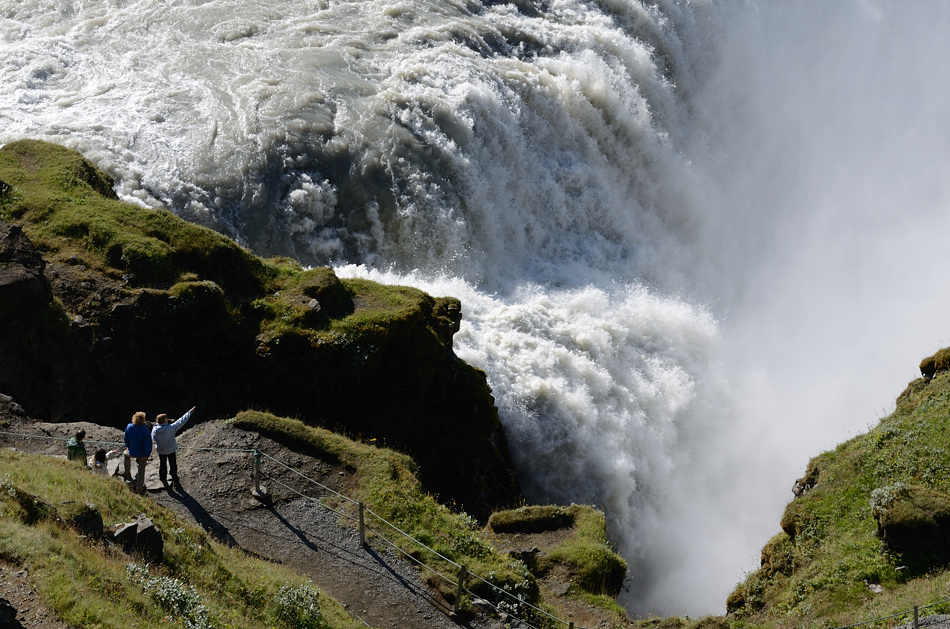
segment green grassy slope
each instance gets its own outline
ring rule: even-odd
[[[925,610],[927,614],[950,612],[948,578],[950,503],[950,374],[945,367],[933,377],[912,381],[898,399],[895,411],[872,430],[812,459],[800,484],[808,489],[789,504],[781,521],[782,531],[763,548],[761,568],[748,575],[729,598],[728,609],[746,624],[788,627],[835,627],[905,612],[918,606],[940,603]]]
[[[286,569],[217,543],[212,537],[151,500],[131,494],[118,479],[97,476],[70,462],[0,449],[0,559],[26,568],[42,598],[65,622],[84,627],[155,626],[222,627],[319,627],[344,629],[358,626],[335,601],[320,593],[304,579]],[[606,540],[603,514],[588,507],[534,508],[564,514],[576,523],[575,532],[544,560],[544,566],[530,566],[498,549],[490,527],[481,527],[470,516],[450,510],[424,491],[416,475],[417,465],[408,455],[353,441],[329,431],[266,413],[247,410],[228,422],[236,428],[255,431],[303,454],[349,468],[358,480],[351,499],[364,502],[368,509],[426,545],[428,549],[400,535],[368,514],[366,522],[417,560],[446,575],[456,576],[458,563],[508,594],[503,594],[479,579],[469,579],[463,610],[476,595],[542,627],[555,627],[556,623],[533,608],[539,607],[553,616],[565,617],[557,602],[541,600],[536,575],[561,564],[577,575],[575,599],[603,608],[605,617],[618,618],[614,598],[626,567]],[[143,512],[164,531],[164,562],[146,567],[143,558],[127,555],[116,546],[87,539],[68,524],[75,507],[90,503],[100,512],[105,526],[130,521]],[[456,589],[430,571],[422,572],[432,586],[453,603]],[[355,505],[338,498],[324,498],[329,506],[358,514]],[[524,509],[500,514],[507,522],[522,517]],[[314,621],[308,614],[315,600],[321,611]]]
[[[148,210],[119,201],[112,190],[113,181],[78,154],[59,146],[38,141],[24,140],[5,145],[0,151],[0,178],[13,189],[2,198],[0,218],[23,225],[28,236],[46,255],[87,266],[115,278],[125,276],[133,286],[171,285],[189,274],[215,282],[229,293],[259,292],[279,275],[278,267],[270,266],[216,232],[190,224],[163,210]]]
[[[484,528],[465,513],[455,512],[425,492],[416,475],[416,464],[410,457],[386,448],[356,442],[324,429],[308,426],[298,421],[256,411],[244,411],[229,421],[233,426],[259,433],[299,452],[353,469],[359,478],[357,494],[349,497],[364,502],[368,509],[428,547],[398,535],[373,519],[370,524],[385,531],[388,538],[410,556],[443,574],[456,576],[460,564],[495,587],[491,587],[479,579],[468,580],[471,593],[532,622],[536,627],[553,627],[551,619],[532,608],[538,607],[555,617],[566,617],[554,600],[542,600],[537,582],[539,577],[558,566],[570,571],[574,587],[571,596],[604,610],[604,617],[617,617],[616,597],[626,574],[627,564],[612,548],[607,536],[604,514],[588,506],[552,507],[526,507],[494,513]],[[559,527],[569,520],[574,530],[561,544],[532,566],[499,550],[493,533],[502,521],[513,527],[527,519],[534,528],[556,520]],[[432,573],[426,572],[429,585],[454,602],[455,591]],[[355,516],[353,505],[336,500],[333,507],[347,509]]]
[[[40,598],[71,626],[90,628],[157,627],[179,626],[197,629],[205,627],[348,629],[364,627],[332,599],[318,592],[307,580],[281,566],[253,558],[236,549],[219,544],[201,529],[180,520],[176,515],[145,498],[131,494],[118,479],[93,475],[75,463],[1,450],[0,463],[0,559],[27,569]],[[162,564],[147,566],[142,559],[125,553],[113,546],[87,539],[68,525],[70,509],[77,504],[92,503],[100,512],[105,526],[133,520],[144,512],[164,533],[164,560]]]

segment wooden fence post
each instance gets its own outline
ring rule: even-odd
[[[254,488],[252,491],[252,495],[257,499],[263,502],[268,502],[270,498],[266,489],[262,487],[260,483],[261,471],[261,464],[263,456],[260,450],[255,450],[253,453],[254,471]]]
[[[913,629],[919,629],[919,624],[918,607],[916,604],[914,607],[914,614]]]
[[[464,590],[464,584],[467,573],[467,568],[464,564],[460,567],[458,579],[458,588],[454,608],[454,613],[458,613],[460,609],[462,595]]]
[[[365,530],[364,515],[364,504],[361,500],[358,504],[359,508],[359,533],[361,548],[366,546]]]

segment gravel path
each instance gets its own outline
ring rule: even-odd
[[[450,618],[451,608],[427,589],[416,570],[390,550],[361,546],[356,526],[341,526],[342,516],[320,504],[319,499],[333,494],[306,480],[300,473],[344,495],[355,479],[348,470],[297,453],[259,435],[229,427],[219,422],[208,422],[180,435],[179,469],[184,490],[163,491],[156,475],[151,494],[157,503],[175,509],[223,540],[288,565],[309,577],[322,589],[345,605],[369,626],[429,629],[486,628],[492,626],[470,620],[457,622]],[[243,451],[219,452],[209,448],[223,448],[238,450],[261,450],[270,456],[262,464],[263,484],[268,490],[270,505],[264,504],[253,496],[253,456]]]
[[[312,500],[297,497],[278,501],[270,508],[247,509],[238,514],[229,509],[217,510],[221,505],[213,505],[210,511],[193,497],[194,491],[154,492],[153,497],[158,503],[178,511],[224,539],[273,560],[281,562],[310,577],[321,589],[348,606],[351,612],[372,627],[440,628],[454,629],[460,626],[476,628],[489,626],[472,621],[456,623],[449,616],[451,608],[431,594],[412,567],[392,552],[361,547],[357,530],[339,525],[340,516]]]
[[[353,525],[340,525],[347,520],[319,503],[319,498],[331,495],[294,472],[264,459],[264,484],[271,499],[267,505],[254,497],[253,455],[245,451],[259,449],[284,464],[342,494],[355,480],[349,471],[303,455],[257,435],[213,421],[186,428],[179,436],[179,474],[184,488],[169,491],[159,481],[157,455],[151,458],[146,469],[146,486],[152,499],[190,519],[220,540],[284,564],[311,578],[321,589],[338,600],[367,625],[378,629],[396,627],[403,629],[501,629],[505,625],[487,618],[453,618],[451,605],[424,585],[419,573],[402,556],[376,542],[365,548],[360,543],[358,529]],[[20,439],[14,444],[0,437],[0,445],[62,457],[63,441],[80,426],[87,430],[87,441],[121,441],[121,431],[92,424],[51,424],[31,423],[12,426],[14,430],[58,438],[52,441]],[[113,470],[121,461],[111,462]]]

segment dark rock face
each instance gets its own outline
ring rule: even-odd
[[[34,416],[59,420],[75,395],[76,386],[82,379],[68,362],[85,339],[78,330],[74,331],[61,308],[54,302],[54,293],[46,275],[47,263],[18,226],[0,223],[0,380],[4,385],[3,390],[11,394]]]
[[[233,314],[221,289],[211,282],[189,282],[177,291],[130,287],[73,262],[47,262],[18,227],[0,224],[0,391],[11,394],[30,417],[51,421],[87,421],[123,429],[135,411],[144,410],[150,419],[162,411],[173,417],[195,404],[199,407],[193,425],[204,419],[230,417],[245,409],[260,409],[306,421],[410,453],[418,461],[426,490],[455,502],[477,517],[486,517],[491,507],[512,505],[518,494],[502,429],[485,374],[457,359],[450,348],[461,317],[459,300],[425,298],[414,312],[364,338],[315,346],[298,331],[262,337],[252,311]],[[328,270],[320,282],[304,288],[302,305],[307,317],[337,316],[352,306],[339,280]]]
[[[18,226],[0,223],[0,327],[12,326],[29,317],[49,302],[52,297],[52,291],[44,275],[45,262],[40,254]]]
[[[5,598],[0,598],[0,629],[11,628],[15,627],[20,624],[16,622],[17,612],[15,607]]]
[[[18,420],[25,420],[29,418],[21,406],[14,401],[13,398],[0,392],[0,417],[9,418],[14,418]]]

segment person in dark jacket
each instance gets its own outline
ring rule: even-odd
[[[137,462],[137,472],[133,484],[133,488],[136,493],[145,494],[145,471],[146,463],[152,451],[152,441],[150,432],[145,421],[145,412],[139,411],[134,414],[131,423],[126,427],[124,435],[124,443],[128,450],[128,455]]]
[[[159,458],[159,476],[162,484],[167,486],[166,471],[169,468],[173,488],[181,488],[177,470],[177,445],[176,434],[190,418],[196,407],[193,407],[173,423],[169,423],[166,413],[159,414],[156,418],[156,424],[151,433]]]
[[[87,455],[83,441],[86,435],[85,430],[80,428],[67,442],[66,446],[67,452],[67,459],[71,461],[79,461],[86,465],[87,463]]]

